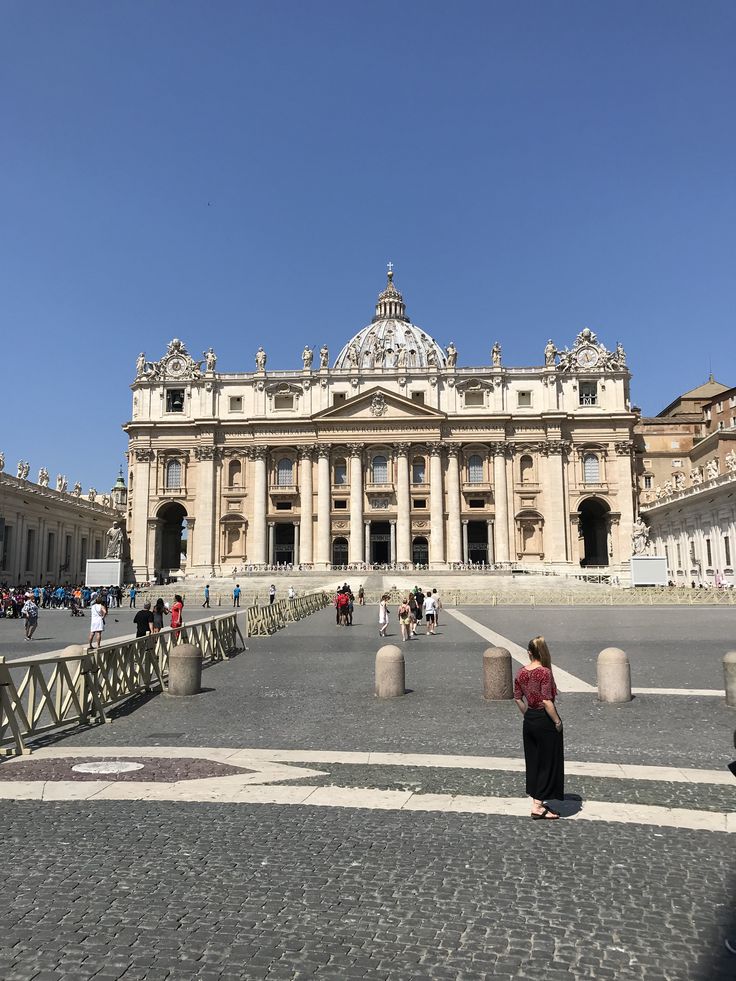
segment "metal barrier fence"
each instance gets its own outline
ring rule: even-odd
[[[510,588],[501,592],[474,590],[440,589],[439,593],[443,606],[483,605],[488,606],[629,606],[658,605],[697,606],[736,606],[736,589],[690,589],[637,587],[628,589],[565,590],[552,588],[535,591]],[[398,603],[410,590],[393,588],[385,590],[391,603]],[[377,604],[383,594],[366,592],[366,603]]]
[[[262,606],[256,605],[247,608],[246,632],[248,636],[267,636],[286,626],[287,622],[300,620],[329,605],[332,601],[330,596],[325,590],[292,599],[286,599]]]
[[[107,722],[106,709],[131,696],[157,687],[163,690],[171,649],[178,644],[191,643],[201,650],[205,664],[227,660],[230,654],[244,649],[245,644],[233,612],[179,628],[169,628],[142,638],[131,638],[105,644],[98,650],[88,650],[80,645],[73,645],[61,651],[8,661],[0,656],[0,755],[28,753],[27,740],[63,726],[88,723],[92,718],[101,723]]]

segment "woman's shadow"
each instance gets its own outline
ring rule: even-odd
[[[551,801],[561,817],[569,817],[581,812],[583,804],[583,798],[577,794],[565,794],[564,800],[560,801]]]

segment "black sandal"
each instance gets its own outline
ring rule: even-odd
[[[545,806],[540,814],[532,813],[531,816],[533,820],[556,820],[560,818],[560,815],[549,807]]]

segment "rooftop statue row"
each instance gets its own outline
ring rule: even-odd
[[[60,493],[69,493],[76,498],[82,498],[82,485],[77,481],[70,492],[68,488],[68,482],[65,475],[58,474],[55,483],[55,490]],[[105,507],[112,507],[113,503],[112,495],[107,494],[99,495],[95,488],[90,488],[86,496],[88,501],[92,503],[98,502]],[[28,481],[30,473],[30,465],[28,461],[20,460],[17,465],[16,479]],[[37,482],[38,486],[45,488],[49,487],[50,481],[50,476],[46,467],[40,467]],[[5,455],[0,450],[0,474],[5,468]]]
[[[175,337],[168,345],[166,354],[160,361],[152,362],[146,360],[145,353],[141,352],[136,360],[136,381],[157,380],[165,378],[187,379],[191,380],[200,378],[204,374],[212,374],[216,371],[217,357],[212,347],[203,353],[203,360],[197,362],[192,358],[183,342]]]

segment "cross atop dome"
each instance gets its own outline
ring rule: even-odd
[[[394,319],[404,321],[408,321],[402,294],[398,291],[393,282],[393,264],[390,260],[387,265],[387,286],[379,295],[373,321]]]

